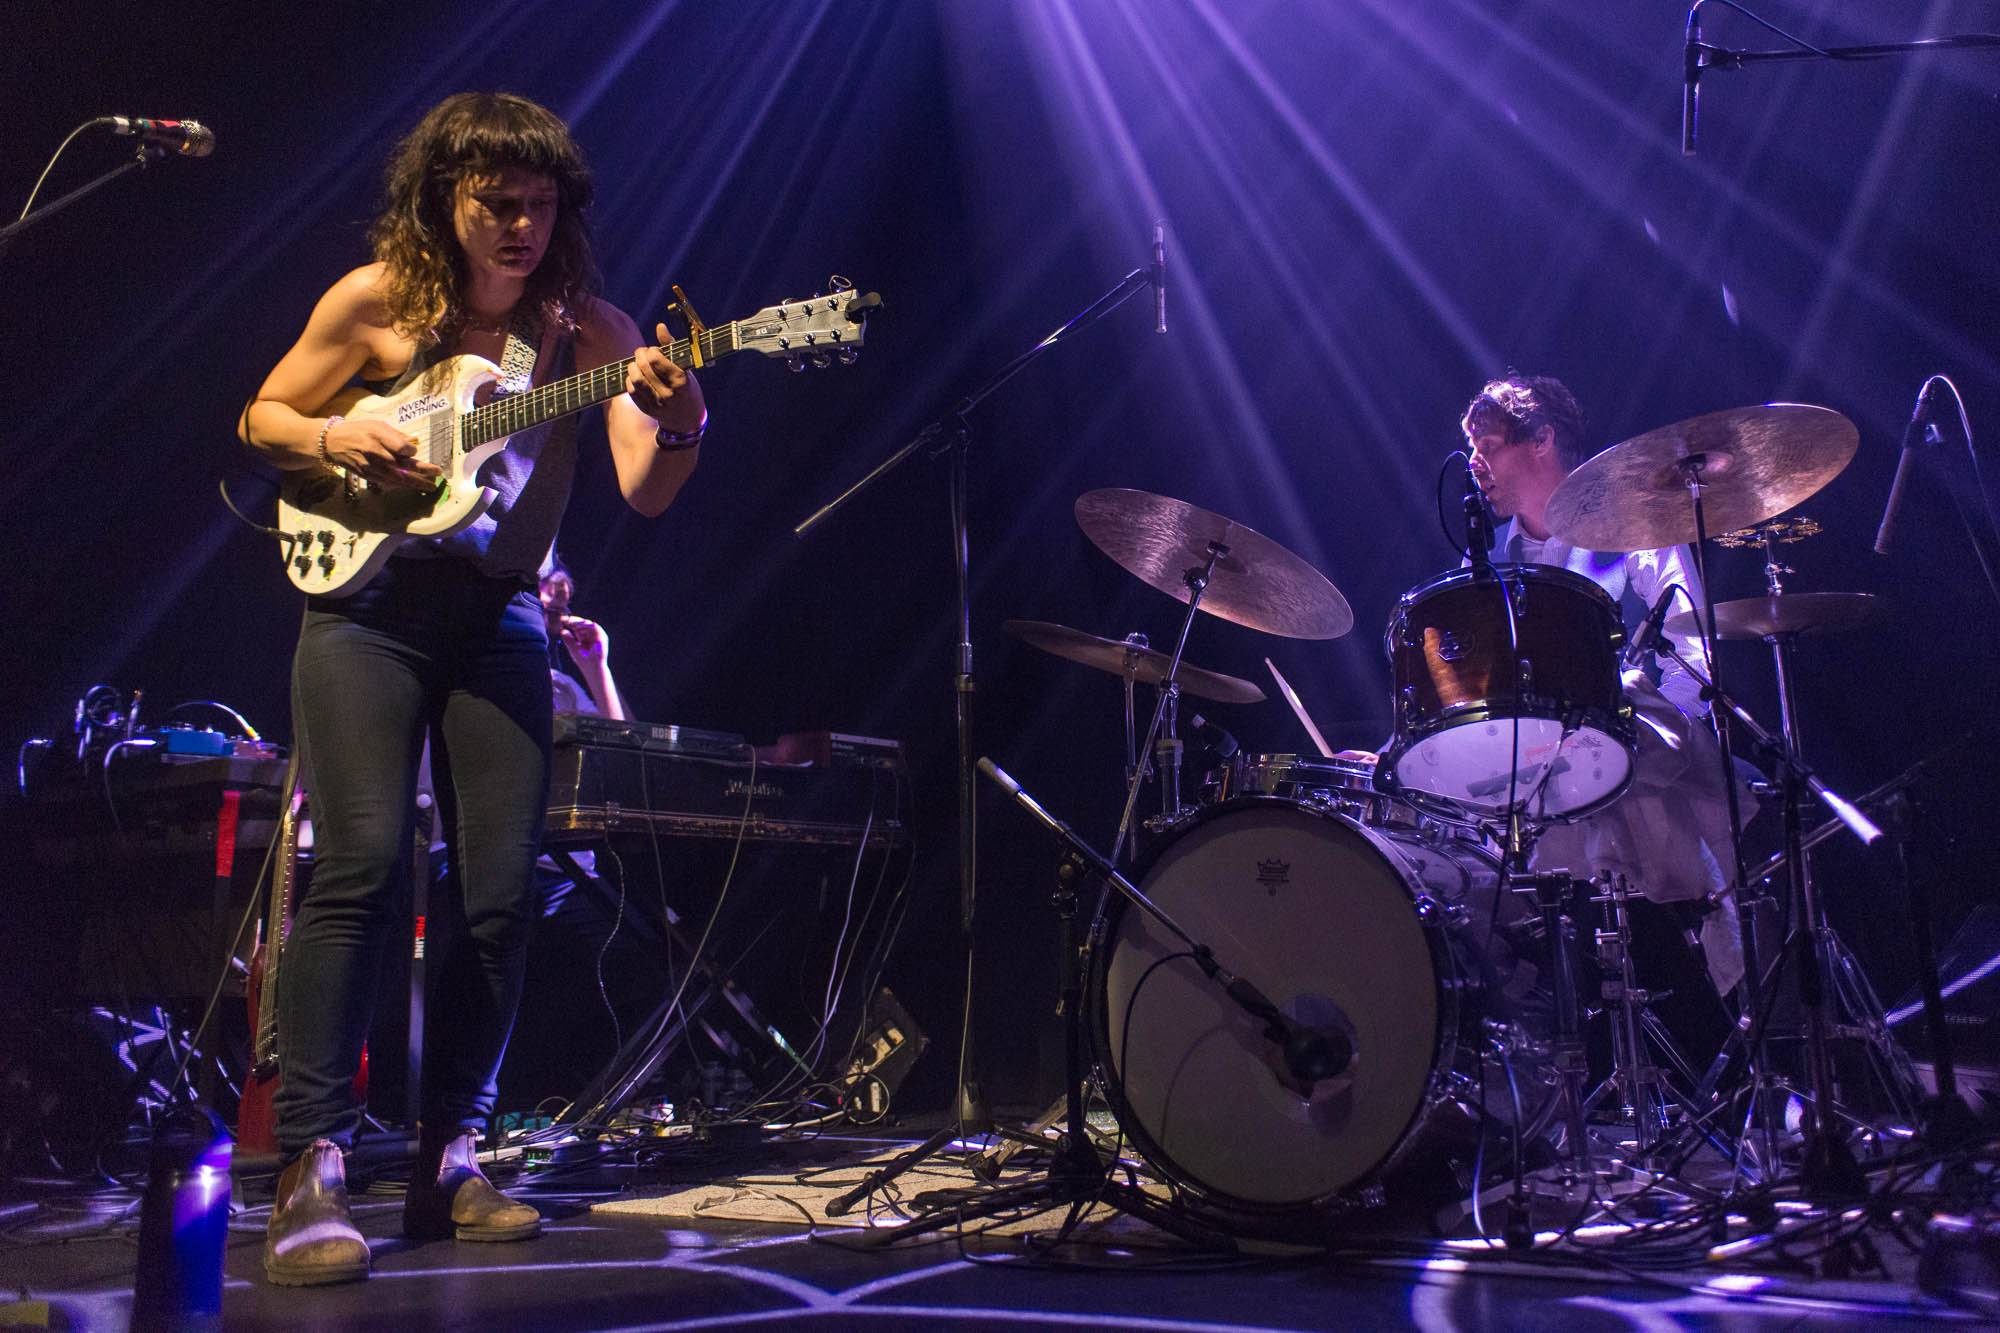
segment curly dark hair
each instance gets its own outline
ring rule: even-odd
[[[1466,409],[1460,425],[1469,437],[1496,432],[1510,444],[1532,440],[1545,426],[1552,429],[1557,456],[1566,470],[1574,470],[1591,456],[1584,442],[1584,418],[1574,394],[1558,379],[1547,376],[1529,376],[1510,369],[1506,374],[1485,384]]]
[[[563,121],[541,105],[511,93],[465,93],[451,95],[432,108],[397,146],[386,165],[384,206],[368,232],[374,258],[387,268],[385,298],[394,328],[403,335],[429,340],[453,333],[466,317],[459,298],[466,273],[452,218],[460,184],[512,167],[549,175],[557,185],[557,220],[546,253],[528,281],[524,298],[548,320],[573,327],[582,302],[596,293],[601,280],[592,252],[588,213],[594,190],[589,169]]]

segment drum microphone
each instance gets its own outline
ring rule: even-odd
[[[172,150],[179,155],[187,157],[205,157],[213,152],[216,138],[210,129],[194,120],[162,120],[116,116],[99,117],[95,123],[109,128],[116,135],[140,137],[148,143]]]
[[[1876,555],[1888,555],[1892,548],[1897,516],[1902,505],[1904,492],[1916,464],[1916,451],[1919,444],[1934,444],[1940,442],[1936,426],[1929,422],[1930,399],[1938,378],[1934,376],[1926,380],[1919,393],[1910,419],[1903,432],[1900,456],[1873,548]]]
[[[1704,0],[1696,0],[1688,13],[1684,50],[1684,70],[1681,149],[1685,157],[1695,156],[1698,124],[1700,74],[1703,67],[1699,10]]]
[[[1151,280],[1154,294],[1156,333],[1163,334],[1167,332],[1166,308],[1166,265],[1164,239],[1164,221],[1155,221],[1153,232],[1153,259]]]
[[[1238,740],[1225,729],[1196,713],[1191,720],[1192,730],[1215,755],[1217,759],[1226,761],[1235,756],[1240,748]]]
[[[1679,585],[1670,584],[1659,596],[1647,616],[1629,642],[1622,659],[1622,666],[1627,669],[1635,668],[1660,636],[1674,595]]]

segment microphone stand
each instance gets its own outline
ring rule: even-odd
[[[967,514],[968,462],[972,439],[968,417],[987,398],[1060,340],[1093,324],[1155,282],[1152,268],[1142,267],[1132,271],[1090,305],[1000,368],[997,372],[845,490],[795,526],[794,535],[801,538],[858,495],[921,450],[934,456],[949,449],[952,456],[949,493],[951,531],[957,580],[957,640],[953,678],[958,752],[958,832],[960,907],[959,932],[966,963],[965,997],[955,1114],[960,1126],[983,1126],[988,1118],[970,1078],[972,1035],[973,928],[976,900],[976,772],[973,751],[972,696],[976,688],[970,602],[970,549]],[[950,1135],[935,1144],[941,1148]]]
[[[966,1204],[950,1202],[896,1227],[871,1231],[863,1243],[871,1249],[962,1221],[1070,1204],[1078,1216],[1102,1202],[1202,1246],[1236,1252],[1235,1240],[1178,1211],[1130,1182],[1114,1179],[1115,1163],[1107,1163],[1090,1141],[1084,1093],[1082,956],[1075,929],[1077,879],[1086,871],[1150,916],[1185,946],[1199,970],[1235,1004],[1261,1025],[1265,1037],[1278,1045],[1294,1078],[1334,1077],[1351,1063],[1352,1051],[1342,1046],[1313,1045],[1253,983],[1219,965],[1209,945],[1196,940],[1165,910],[1116,869],[1115,865],[1046,809],[988,757],[976,766],[1062,844],[1053,901],[1058,913],[1066,1092],[1066,1127],[1047,1177],[993,1190]],[[828,1205],[828,1213],[838,1215],[915,1159],[900,1159]]]
[[[1700,41],[1699,11],[1706,0],[1696,0],[1689,13],[1684,54],[1685,70],[1682,147],[1683,156],[1694,156],[1699,77],[1704,70],[1739,70],[1753,64],[1812,60],[1865,61],[1890,55],[1937,51],[2000,49],[2000,34],[1962,34],[1904,42],[1828,47],[1801,46],[1774,50],[1734,50]]]
[[[73,204],[134,169],[142,169],[150,163],[167,156],[165,148],[150,142],[141,142],[131,159],[81,186],[29,213],[0,229],[0,253],[20,233]]]

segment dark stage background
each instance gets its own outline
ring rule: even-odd
[[[1189,660],[1257,680],[1270,653],[1338,744],[1374,744],[1388,729],[1381,628],[1396,596],[1452,563],[1431,495],[1460,407],[1486,375],[1509,366],[1561,375],[1579,392],[1599,446],[1705,411],[1779,398],[1829,405],[1861,426],[1859,457],[1806,511],[1828,531],[1793,551],[1796,588],[1876,591],[1895,608],[1882,628],[1811,644],[1799,654],[1804,727],[1829,780],[1858,792],[1976,727],[1981,735],[1922,787],[1944,927],[1989,900],[1996,609],[1935,475],[1917,495],[1895,557],[1868,553],[1908,406],[1927,372],[1950,372],[1989,433],[2000,398],[1992,333],[2000,287],[2000,59],[1974,54],[1710,74],[1700,157],[1678,153],[1682,7],[1656,0],[1362,0],[1333,4],[1191,0],[740,0],[728,4],[575,0],[507,5],[16,6],[0,63],[8,108],[0,171],[11,214],[69,127],[105,113],[200,118],[219,137],[212,159],[163,163],[94,195],[0,254],[0,342],[14,371],[0,423],[0,529],[9,535],[0,736],[66,735],[74,700],[95,681],[144,688],[153,703],[220,698],[281,739],[297,604],[268,542],[227,516],[217,481],[263,514],[272,489],[231,436],[235,414],[331,279],[361,261],[383,153],[429,103],[466,87],[519,90],[568,117],[599,173],[596,232],[610,295],[649,327],[678,281],[712,321],[815,290],[835,270],[886,297],[858,366],[801,376],[742,357],[704,375],[715,421],[698,475],[666,518],[648,523],[621,508],[601,446],[588,450],[563,538],[584,611],[610,628],[616,671],[640,716],[750,734],[827,726],[908,740],[918,780],[915,902],[888,979],[938,1041],[911,1089],[911,1104],[946,1101],[957,1034],[952,693],[953,586],[942,464],[918,459],[802,542],[790,526],[1144,258],[1153,218],[1169,221],[1171,333],[1156,338],[1143,299],[1035,364],[975,417],[971,496],[978,745],[1103,844],[1117,815],[1122,737],[1116,680],[1031,651],[999,630],[1013,616],[1167,639],[1177,608],[1096,553],[1070,515],[1079,493],[1112,484],[1160,492],[1229,514],[1313,561],[1347,593],[1357,628],[1335,644],[1278,641],[1211,619],[1194,627]],[[983,790],[977,1064],[998,1100],[1030,1102],[1056,1087],[1047,847]],[[1759,0],[1767,16],[1822,44],[2000,29],[1999,5]],[[1865,858],[1836,845],[1825,858],[1837,922],[1888,991],[1909,978],[1903,905]],[[1258,751],[1307,748],[1281,703],[1203,709]],[[91,133],[64,154],[44,199],[117,162],[122,142]],[[1737,647],[1729,664],[1751,702],[1775,720],[1764,650]],[[1710,40],[1761,47],[1777,41],[1718,6],[1707,11]],[[1759,591],[1759,560],[1717,555],[1719,597]]]

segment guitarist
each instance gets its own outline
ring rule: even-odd
[[[551,713],[547,636],[535,576],[557,533],[575,471],[575,416],[519,433],[480,476],[499,496],[475,524],[452,536],[408,540],[372,581],[346,598],[308,598],[293,667],[294,732],[311,771],[316,873],[296,912],[278,1004],[284,1079],[274,1110],[283,1167],[263,1258],[273,1283],[302,1286],[366,1277],[370,1252],[349,1216],[342,1158],[360,1119],[350,1094],[408,847],[418,753],[430,735],[451,858],[463,869],[457,901],[435,903],[427,926],[430,986],[419,1153],[404,1207],[406,1235],[506,1242],[538,1234],[540,1216],[487,1183],[475,1159],[478,1129],[494,1108],[495,1080],[520,995],[550,759]],[[592,179],[568,128],[546,108],[513,94],[461,93],[434,106],[391,155],[384,208],[369,231],[374,261],[335,281],[240,417],[239,435],[279,469],[334,469],[382,487],[431,488],[440,470],[418,457],[416,443],[385,422],[348,421],[323,407],[351,382],[401,386],[444,357],[471,352],[501,364],[519,388],[633,356],[624,394],[605,405],[616,482],[631,508],[651,518],[666,510],[694,469],[707,416],[698,383],[645,341],[629,316],[600,298],[587,221]]]

